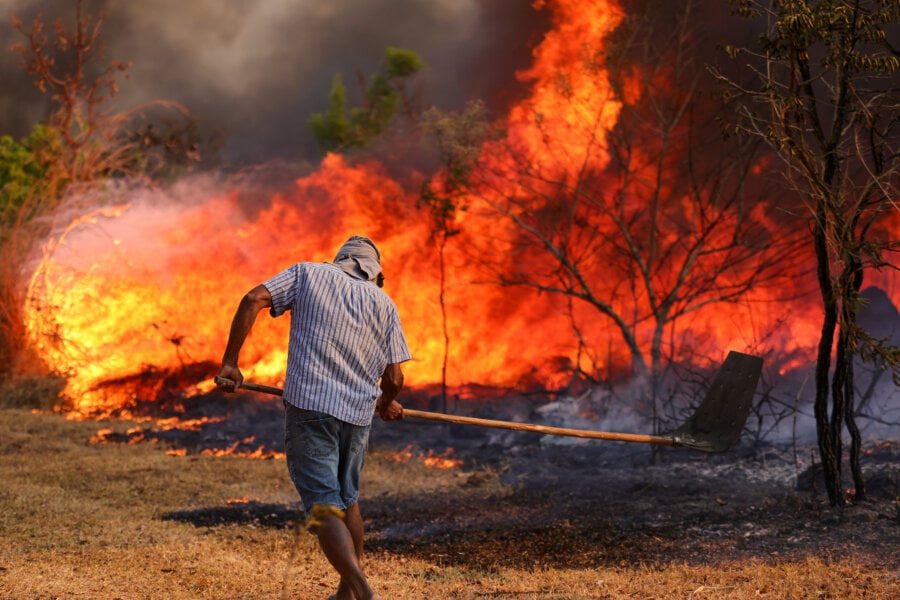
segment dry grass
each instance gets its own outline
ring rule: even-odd
[[[161,444],[91,445],[88,440],[102,426],[125,430],[127,423],[76,422],[16,409],[0,410],[0,517],[0,598],[13,599],[87,598],[96,599],[208,599],[326,598],[337,581],[308,534],[301,534],[285,519],[273,526],[256,519],[205,525],[168,518],[172,513],[228,509],[230,500],[248,498],[264,506],[288,506],[297,499],[282,461],[200,456],[170,457]],[[389,599],[691,599],[888,599],[900,597],[897,572],[855,562],[852,556],[783,560],[770,556],[738,562],[714,559],[702,566],[674,563],[659,565],[602,564],[582,569],[476,569],[435,563],[410,553],[397,554],[381,549],[369,554],[366,567],[373,586]],[[467,473],[429,469],[421,465],[369,459],[363,493],[382,502],[420,497],[427,508],[428,495],[442,494],[488,500],[512,492],[487,473],[476,487]]]

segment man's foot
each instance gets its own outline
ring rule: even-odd
[[[355,600],[353,595],[348,590],[346,598],[339,593],[333,594],[325,600]],[[373,594],[369,600],[384,600],[384,598],[377,594]]]
[[[347,585],[342,581],[339,585],[336,593],[329,596],[327,600],[356,600],[355,596]]]
[[[339,587],[338,592],[328,597],[327,600],[355,600],[355,597],[349,589],[343,589]]]

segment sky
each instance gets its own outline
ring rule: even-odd
[[[105,12],[103,31],[108,57],[133,63],[116,101],[124,109],[155,99],[179,102],[198,118],[204,130],[222,132],[227,140],[221,156],[227,164],[254,164],[276,158],[294,161],[315,160],[319,154],[306,122],[311,113],[326,109],[333,76],[340,72],[353,94],[358,73],[369,76],[377,69],[386,47],[393,46],[416,51],[428,67],[419,78],[424,101],[445,110],[458,109],[469,99],[481,99],[501,111],[520,89],[514,72],[529,65],[530,49],[547,26],[545,11],[537,11],[525,0],[288,0],[85,0],[84,7],[90,13]],[[17,15],[28,29],[32,18],[39,13],[48,24],[59,18],[70,24],[74,21],[74,0],[0,0],[0,133],[19,138],[28,134],[33,124],[46,117],[48,104],[22,69],[20,57],[8,49],[11,43],[26,39],[11,26],[10,15]]]

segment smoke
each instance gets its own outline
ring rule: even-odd
[[[85,12],[105,12],[103,33],[108,57],[133,62],[128,81],[122,81],[117,106],[125,109],[157,98],[179,102],[196,116],[205,130],[221,132],[228,139],[222,158],[229,164],[250,164],[277,158],[300,161],[319,157],[306,123],[310,113],[327,109],[327,97],[334,75],[341,72],[355,102],[357,74],[368,76],[376,70],[388,45],[416,51],[429,68],[420,77],[425,102],[447,109],[459,108],[466,100],[479,98],[501,111],[520,87],[515,78],[515,71],[528,65],[530,47],[545,26],[546,15],[520,0],[391,0],[376,3],[363,0],[268,0],[261,2],[250,0],[158,0],[146,3],[123,0],[85,0]],[[21,68],[21,58],[8,49],[9,43],[26,41],[9,23],[13,13],[29,28],[31,20],[39,13],[47,23],[60,19],[71,26],[74,19],[74,2],[53,0],[0,0],[0,37],[4,42],[0,57],[0,133],[23,137],[35,122],[47,116],[48,103]]]

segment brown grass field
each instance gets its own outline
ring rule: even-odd
[[[786,492],[744,502],[714,482],[702,490],[703,512],[690,511],[677,487],[666,484],[673,500],[660,499],[651,481],[635,494],[640,510],[635,516],[610,518],[606,510],[626,510],[591,484],[567,490],[564,480],[533,477],[535,481],[559,481],[558,485],[516,483],[514,462],[440,470],[413,460],[403,463],[387,459],[396,449],[372,449],[364,473],[362,510],[367,520],[369,540],[365,567],[373,587],[388,599],[682,599],[899,599],[897,498],[880,500],[855,518],[831,511],[821,502]],[[326,599],[338,582],[309,534],[298,530],[302,515],[283,460],[167,454],[166,443],[92,444],[88,440],[103,426],[123,431],[134,424],[75,421],[22,409],[2,409],[0,423],[0,598],[17,600],[63,598],[116,599]],[[777,511],[783,521],[766,525],[767,534],[749,535],[750,525]],[[550,463],[545,473],[558,473]]]

